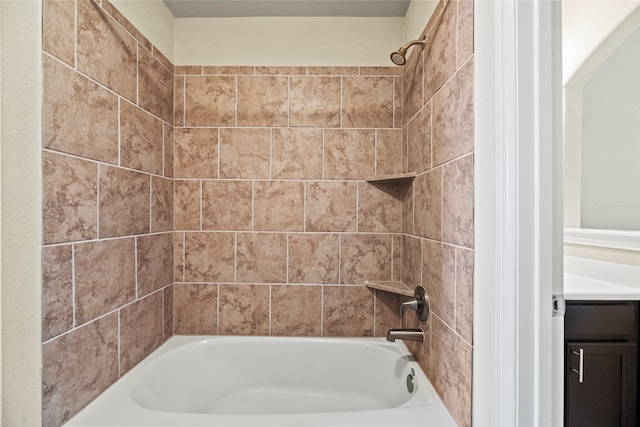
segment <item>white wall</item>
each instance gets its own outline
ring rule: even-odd
[[[405,43],[411,40],[419,39],[419,38],[427,23],[429,18],[433,13],[439,1],[437,0],[412,0],[405,15],[405,29],[404,33]]]
[[[2,404],[0,411],[3,426],[39,426],[41,422],[41,257],[41,132],[42,90],[41,1],[18,1],[2,1],[0,12],[0,74],[1,78],[0,127],[1,170],[0,175],[1,292]]]
[[[111,0],[112,4],[168,59],[173,62],[174,26],[174,17],[162,0]]]
[[[180,18],[175,20],[174,65],[253,65],[276,66],[390,66],[389,54],[403,45],[404,18],[350,18],[248,17],[244,18]]]
[[[497,342],[495,319],[496,308],[496,275],[494,257],[496,251],[495,222],[496,209],[495,144],[496,137],[495,120],[495,36],[495,3],[491,1],[476,1],[474,5],[474,124],[475,130],[474,135],[475,253],[474,290],[473,294],[474,306],[473,310],[474,340],[473,362],[472,419],[475,426],[497,426],[496,399],[497,388],[495,363],[498,340]]]
[[[582,147],[581,158],[582,166],[581,189],[581,228],[629,230],[640,231],[640,30],[638,27],[598,68],[584,86],[582,92]]]

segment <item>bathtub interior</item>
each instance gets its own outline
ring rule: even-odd
[[[132,399],[146,409],[173,412],[212,414],[271,414],[361,411],[394,408],[406,403],[413,396],[406,386],[406,377],[411,374],[410,358],[393,351],[396,347],[360,342],[321,339],[261,337],[256,340],[229,337],[200,340],[180,347],[157,358],[138,375],[132,386]]]

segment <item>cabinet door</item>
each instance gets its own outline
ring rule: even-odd
[[[569,426],[636,426],[636,349],[634,343],[585,343],[569,342],[567,346],[566,361],[566,401],[565,424]]]

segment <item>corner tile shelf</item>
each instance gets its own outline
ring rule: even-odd
[[[400,182],[405,180],[409,180],[415,178],[416,174],[415,172],[409,172],[405,173],[387,175],[384,175],[366,178],[366,182]]]
[[[383,291],[411,297],[414,296],[414,290],[404,283],[400,281],[365,281],[365,286],[371,288],[381,290]]]

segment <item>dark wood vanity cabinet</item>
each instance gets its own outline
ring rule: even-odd
[[[637,426],[640,421],[638,408],[639,404],[638,383],[638,351],[640,320],[640,307],[638,302],[610,301],[572,301],[567,303],[565,318],[565,426]]]

